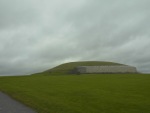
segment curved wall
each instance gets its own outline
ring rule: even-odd
[[[84,73],[137,73],[136,67],[128,66],[80,66],[78,67],[77,68],[77,72]]]

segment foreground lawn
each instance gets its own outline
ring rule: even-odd
[[[110,74],[111,75],[105,74],[100,75],[81,75],[67,76],[69,75],[61,76],[40,76],[42,75],[34,76],[8,77],[0,77],[0,90],[8,94],[14,98],[22,102],[36,110],[40,113],[150,113],[150,75],[145,75],[135,74],[131,75],[125,74],[120,75]]]

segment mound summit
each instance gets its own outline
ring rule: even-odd
[[[51,69],[45,71],[42,73],[47,73],[51,74],[49,73],[56,74],[72,74],[89,73],[137,73],[137,71],[135,67],[130,66],[123,64],[113,62],[97,61],[84,61],[80,62],[71,62],[62,64],[55,67]]]

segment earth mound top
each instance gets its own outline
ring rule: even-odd
[[[61,74],[70,74],[71,71],[75,68],[81,66],[126,66],[123,64],[112,62],[98,61],[82,61],[80,62],[71,62],[62,64],[55,67],[51,69],[45,71],[42,73],[49,73],[58,74],[56,73]]]

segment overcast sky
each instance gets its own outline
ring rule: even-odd
[[[127,64],[137,67],[138,71],[145,72],[150,72],[150,4],[150,0],[82,0],[0,0],[0,75],[12,75],[29,74],[46,70],[55,66],[62,63],[73,61],[109,61]]]

